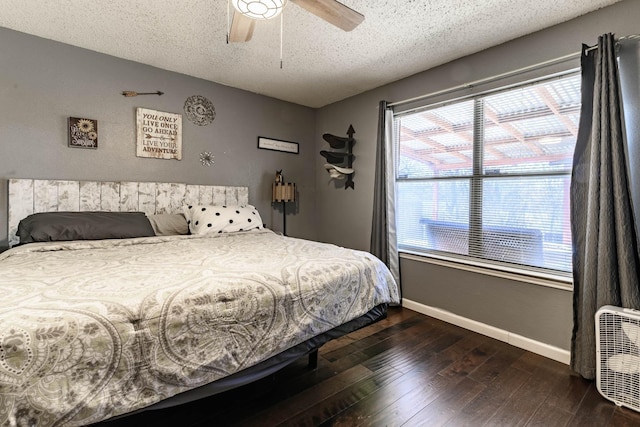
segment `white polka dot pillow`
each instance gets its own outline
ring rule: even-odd
[[[191,234],[225,233],[243,231],[262,228],[262,220],[256,208],[250,205],[244,206],[213,206],[185,205],[183,209]]]

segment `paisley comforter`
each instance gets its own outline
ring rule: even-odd
[[[171,396],[240,371],[316,335],[359,316],[379,304],[398,301],[398,288],[386,267],[370,254],[326,244],[279,236],[267,230],[209,236],[175,236],[116,240],[37,243],[13,248],[0,255],[0,425],[84,425],[142,408]]]

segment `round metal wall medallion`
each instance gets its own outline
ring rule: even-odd
[[[205,97],[198,95],[194,95],[187,98],[184,105],[184,111],[189,121],[199,126],[204,126],[209,124],[215,119],[215,109],[212,103]]]

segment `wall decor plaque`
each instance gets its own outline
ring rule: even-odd
[[[292,142],[262,137],[258,137],[258,149],[264,149],[278,151],[286,152],[288,153],[299,154],[299,144],[295,142]]]
[[[69,147],[84,148],[97,149],[98,145],[98,125],[97,120],[82,118],[69,117],[68,121],[69,127],[69,138],[68,145]]]
[[[215,109],[210,100],[203,96],[198,95],[194,95],[187,98],[184,105],[184,111],[189,121],[199,126],[204,126],[210,124],[215,118]]]
[[[147,157],[163,159],[182,159],[182,116],[178,114],[141,108],[137,108],[137,148],[136,155],[139,157]]]

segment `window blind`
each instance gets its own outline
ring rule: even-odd
[[[580,109],[580,75],[574,74],[521,86],[397,116],[394,123],[396,155],[397,223],[399,250],[444,254],[453,257],[467,257],[494,265],[507,265],[528,270],[544,270],[553,274],[568,275],[571,271],[571,239],[569,217],[569,190],[572,158],[576,140]]]

